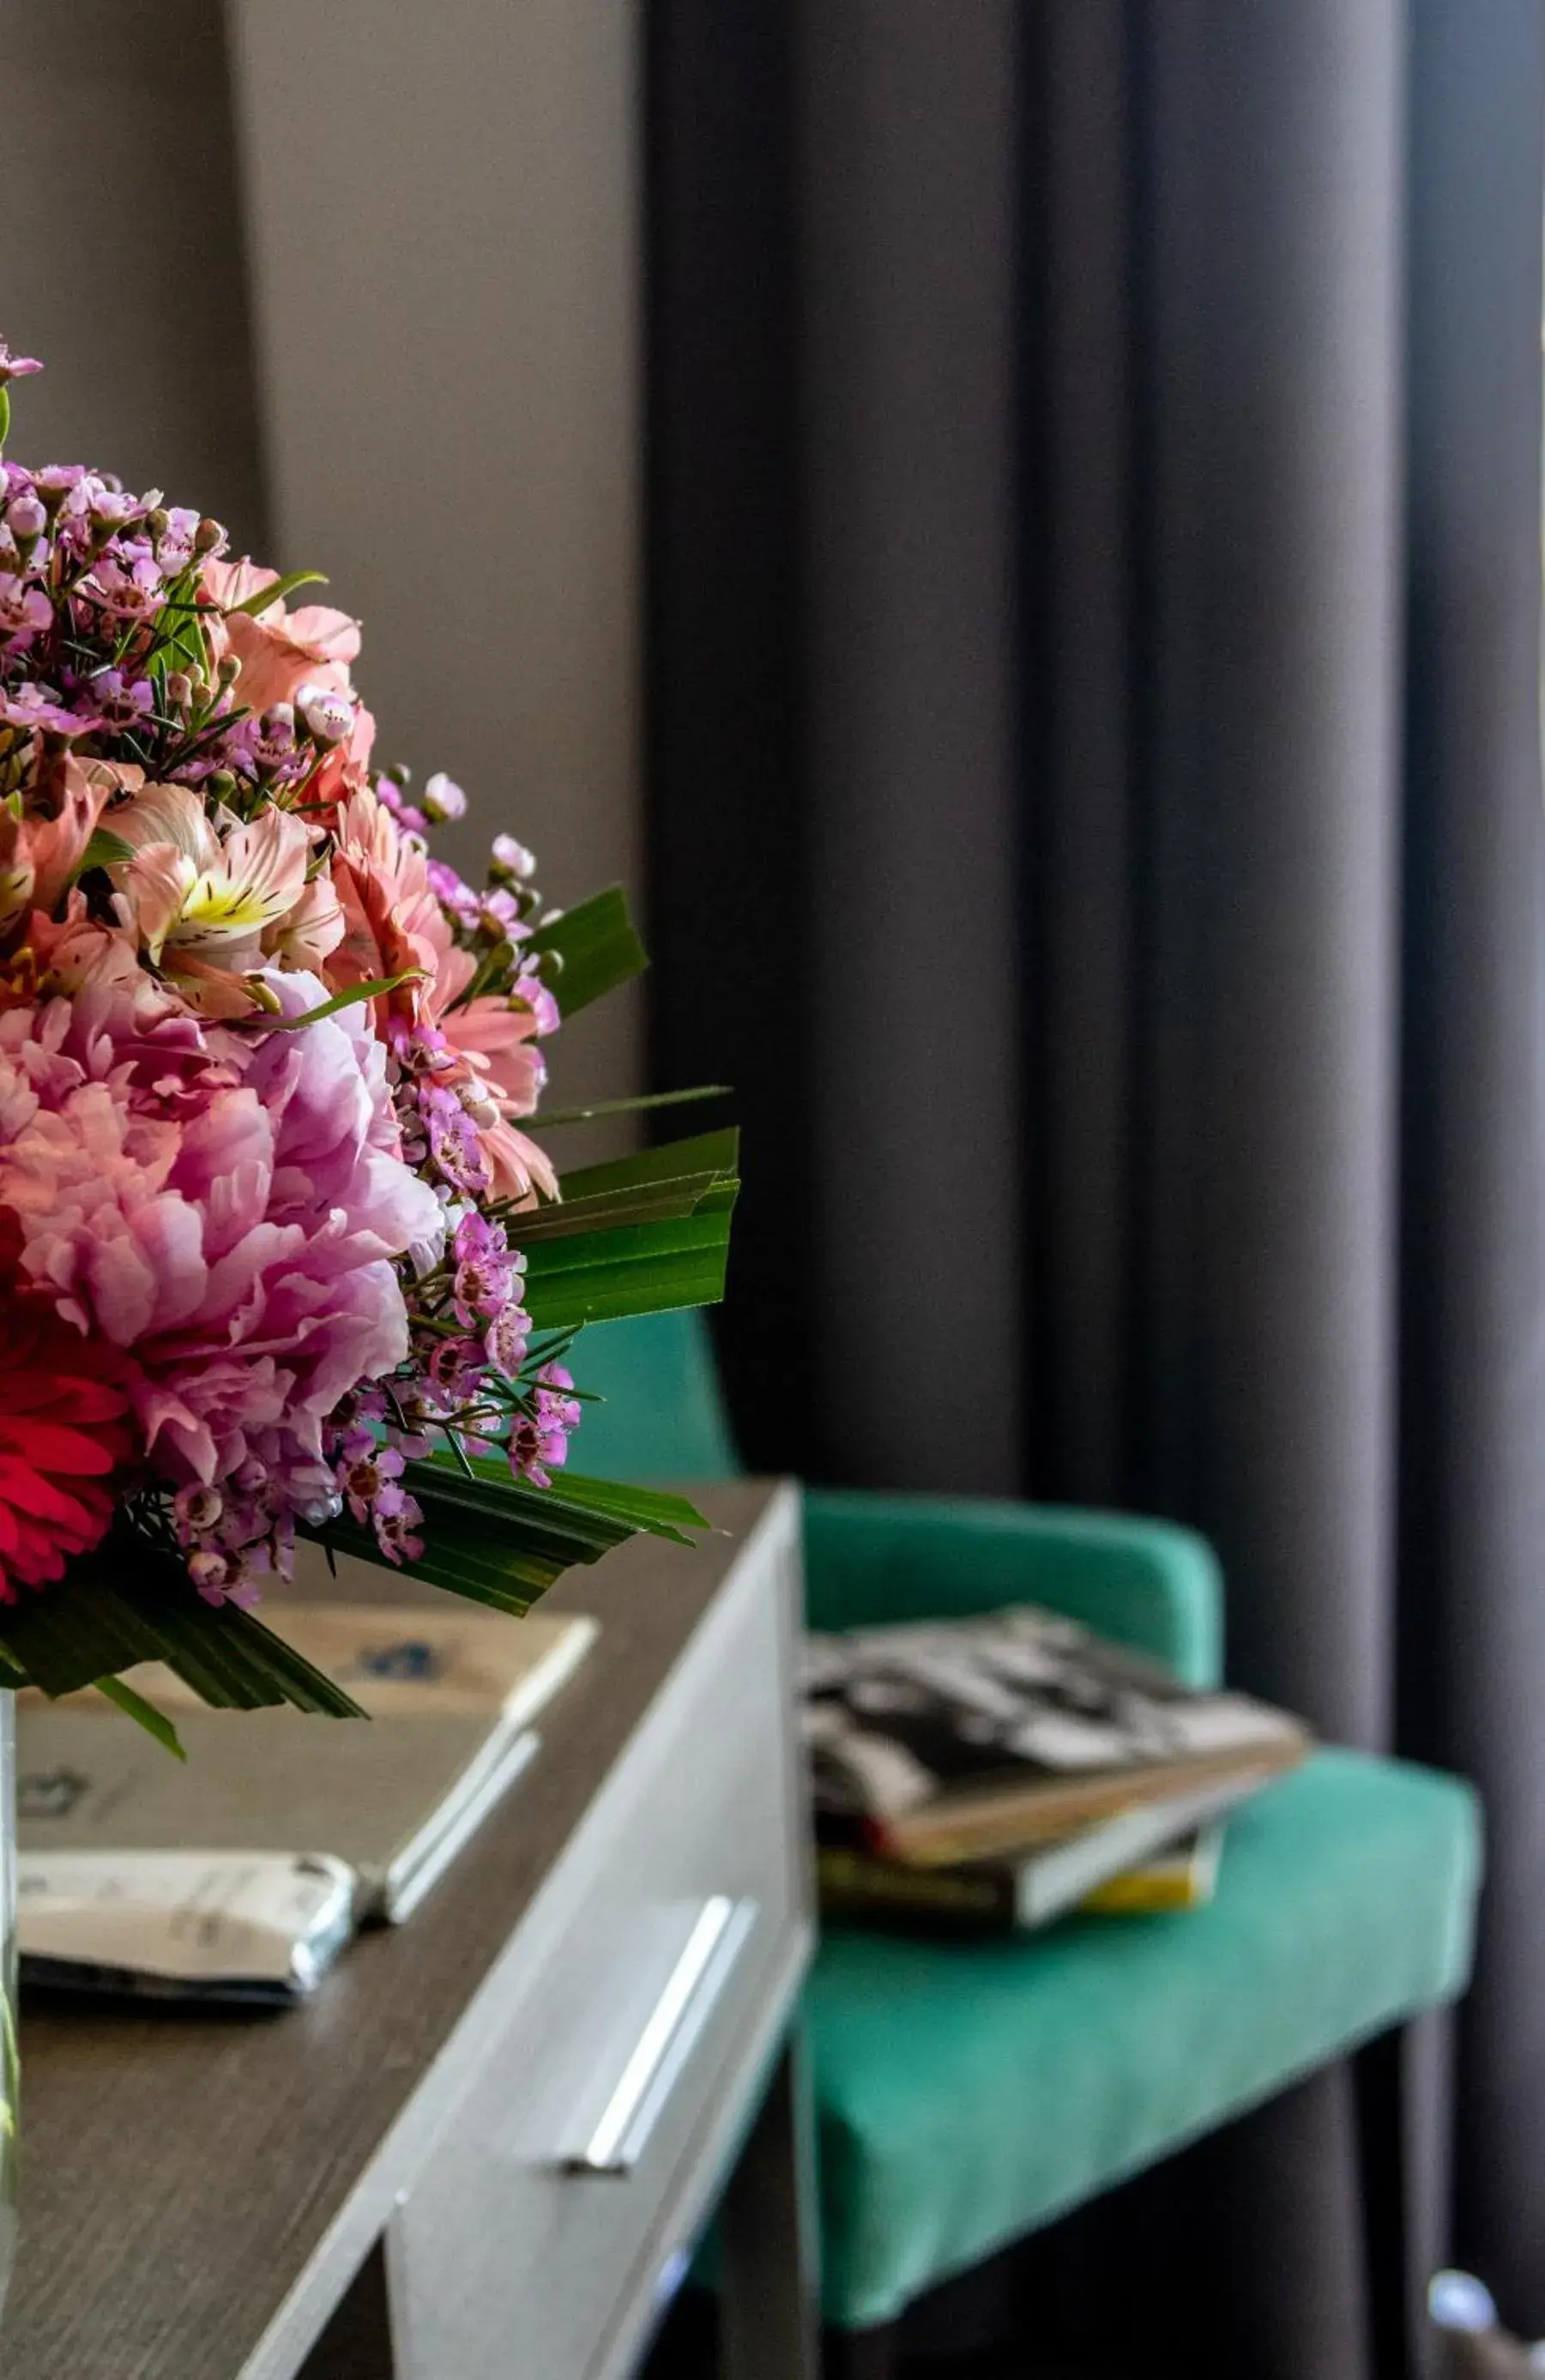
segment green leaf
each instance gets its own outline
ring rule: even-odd
[[[208,677],[210,663],[199,598],[202,565],[192,564],[173,583],[155,622],[155,652],[149,667],[162,682],[172,666],[181,667],[196,677]]]
[[[542,1127],[567,1126],[594,1120],[606,1119],[730,1096],[732,1086],[710,1085],[681,1090],[606,1100],[566,1110],[545,1111],[534,1121]]]
[[[738,1184],[718,1182],[688,1217],[535,1244],[529,1251],[523,1303],[537,1329],[558,1329],[720,1302],[724,1293],[731,1208]]]
[[[591,1233],[599,1229],[691,1215],[718,1181],[716,1175],[701,1174],[663,1183],[508,1214],[504,1220],[510,1245],[527,1248],[549,1241]]]
[[[568,1568],[593,1562],[636,1532],[630,1524],[612,1516],[577,1513],[542,1497],[540,1490],[519,1488],[505,1471],[502,1485],[480,1479],[469,1482],[452,1468],[425,1463],[409,1466],[408,1481],[423,1512],[422,1555],[402,1560],[402,1572],[515,1616],[523,1615]],[[381,1554],[371,1533],[340,1519],[314,1532],[331,1548],[379,1562]]]
[[[264,1030],[293,1031],[318,1022],[353,1005],[390,992],[410,979],[418,971],[408,970],[393,978],[369,980],[351,987],[297,1016],[284,1017],[265,1012],[257,1020]]]
[[[594,1166],[572,1170],[559,1177],[563,1200],[531,1209],[511,1211],[504,1219],[510,1244],[527,1248],[540,1243],[626,1225],[684,1217],[696,1213],[713,1191],[734,1182],[738,1154],[738,1131],[732,1127],[657,1147]]]
[[[563,965],[551,986],[561,1012],[566,1018],[642,971],[648,965],[647,954],[630,918],[624,889],[614,885],[536,929],[525,944],[527,952],[557,953]]]
[[[104,868],[128,862],[135,856],[135,847],[109,830],[99,825],[92,832],[85,847],[77,873],[81,874],[97,868]]]
[[[93,1552],[73,1560],[59,1589],[0,1612],[0,1652],[50,1696],[67,1694],[148,1660],[164,1661],[204,1701],[217,1707],[252,1708],[287,1703],[301,1710],[336,1716],[362,1715],[356,1702],[282,1639],[236,1605],[212,1606],[199,1598],[177,1558],[150,1546],[123,1523]]]
[[[545,1491],[514,1481],[501,1461],[477,1458],[470,1479],[453,1466],[446,1454],[408,1465],[404,1481],[422,1507],[424,1552],[401,1563],[403,1572],[505,1612],[521,1616],[567,1568],[593,1562],[641,1530],[689,1545],[688,1529],[708,1525],[685,1500],[649,1490],[577,1479]],[[344,1519],[306,1532],[332,1550],[381,1560],[371,1533]]]
[[[560,1186],[565,1203],[689,1174],[706,1172],[727,1178],[736,1175],[739,1160],[739,1128],[726,1126],[673,1142],[660,1144],[596,1164],[566,1170],[560,1177]]]
[[[595,1512],[610,1512],[618,1518],[627,1518],[638,1530],[689,1546],[693,1541],[692,1532],[702,1534],[713,1525],[687,1498],[674,1492],[598,1479],[564,1471],[554,1474],[548,1493],[560,1500],[575,1502]]]
[[[10,415],[10,404],[7,386],[0,382],[0,450],[3,450],[9,428]]]
[[[180,1761],[186,1761],[186,1754],[172,1721],[123,1679],[105,1675],[93,1682],[99,1692]]]
[[[724,1295],[731,1213],[736,1194],[737,1132],[731,1127],[564,1174],[564,1204],[510,1219],[507,1229],[526,1247],[527,1273],[523,1302],[538,1329],[556,1329],[716,1302]],[[547,1219],[577,1211],[587,1227],[571,1237],[553,1229]],[[522,1227],[532,1225],[529,1239],[521,1238]],[[651,1196],[659,1199],[652,1214],[647,1212]]]
[[[511,1245],[528,1248],[541,1243],[631,1224],[691,1216],[699,1210],[712,1193],[734,1179],[734,1134],[679,1143],[642,1156],[559,1177],[565,1193],[562,1201],[506,1214],[504,1224]],[[581,1181],[590,1186],[574,1189]]]
[[[712,1525],[687,1499],[673,1491],[598,1479],[565,1471],[554,1472],[547,1490],[532,1490],[514,1482],[504,1458],[493,1456],[471,1457],[471,1472],[497,1493],[534,1494],[572,1505],[592,1515],[627,1522],[634,1531],[656,1535],[687,1546],[694,1542],[689,1532],[704,1533]],[[432,1463],[444,1464],[447,1457],[439,1452],[431,1458]]]
[[[225,607],[225,616],[248,615],[256,617],[276,601],[285,600],[300,587],[310,584],[327,585],[329,580],[322,574],[311,570],[298,570],[280,577],[273,583],[256,591],[239,603]]]

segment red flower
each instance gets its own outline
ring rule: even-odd
[[[16,1603],[21,1585],[36,1586],[61,1577],[67,1560],[97,1545],[107,1530],[116,1502],[113,1475],[132,1451],[125,1395],[116,1382],[113,1352],[87,1341],[37,1300],[0,1292],[0,1602]]]

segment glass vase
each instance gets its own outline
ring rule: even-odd
[[[18,2222],[18,2132],[19,2111],[19,2066],[18,2021],[17,1885],[15,1766],[16,1717],[14,1693],[0,1689],[0,2307],[3,2311],[14,2259]]]

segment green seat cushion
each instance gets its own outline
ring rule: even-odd
[[[567,1361],[588,1399],[573,1450],[574,1468],[588,1475],[643,1483],[659,1480],[702,1482],[734,1476],[738,1467],[720,1393],[712,1344],[701,1314],[690,1309],[591,1326],[583,1330]]]
[[[1205,1910],[1146,1918],[1073,1919],[1028,1942],[965,1947],[836,1929],[824,1940],[807,1992],[821,2143],[824,2289],[829,2319],[849,2328],[888,2321],[924,2289],[1080,2203],[1390,2024],[1459,1993],[1467,1976],[1480,1858],[1478,1804],[1466,1785],[1413,1767],[1327,1749],[1230,1820],[1216,1901]]]

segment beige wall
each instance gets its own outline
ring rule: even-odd
[[[325,559],[336,598],[368,621],[366,686],[385,723],[384,752],[458,777],[477,804],[452,857],[508,825],[541,854],[543,889],[564,904],[610,880],[639,880],[638,769],[636,90],[633,0],[438,0],[431,7],[343,0],[230,0],[267,468],[278,556],[287,567]],[[565,1038],[561,1099],[638,1086],[637,1001],[626,994],[590,1012]]]
[[[0,227],[0,330],[17,351],[43,356],[47,372],[14,390],[13,454],[24,461],[88,460],[215,512],[242,541],[262,542],[264,531],[222,18],[213,0],[0,0],[0,148],[6,163]]]
[[[541,854],[543,890],[566,904],[609,880],[639,882],[637,117],[634,0],[6,0],[0,6],[0,130],[8,164],[0,256],[0,333],[49,360],[48,375],[18,389],[14,453],[38,460],[83,455],[204,505],[281,565],[324,568],[335,599],[366,620],[361,686],[382,722],[382,757],[456,774],[476,804],[453,856],[470,863],[496,829],[508,826]],[[564,1102],[639,1087],[639,1002],[624,993],[566,1030],[555,1054],[554,1096]]]

